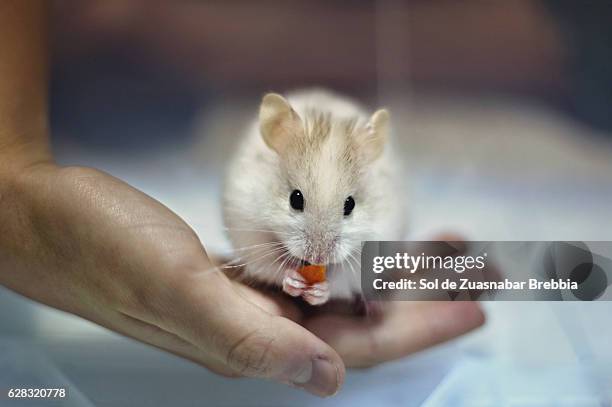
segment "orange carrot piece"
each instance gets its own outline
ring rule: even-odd
[[[298,271],[305,279],[309,284],[313,284],[317,283],[324,282],[326,278],[326,265],[306,265],[301,267]]]

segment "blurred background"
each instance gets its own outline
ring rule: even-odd
[[[426,239],[440,232],[456,232],[472,240],[612,240],[612,2],[606,0],[420,1],[249,1],[66,0],[53,2],[51,113],[54,149],[60,163],[94,166],[123,179],[163,202],[191,224],[211,253],[228,251],[220,216],[219,199],[225,165],[249,120],[253,119],[262,93],[312,86],[327,87],[355,97],[371,108],[383,105],[391,110],[396,142],[406,166],[406,185],[397,195],[409,202],[411,227],[408,239]],[[75,405],[203,405],[270,405],[525,406],[610,406],[612,401],[611,303],[486,303],[487,326],[461,339],[374,369],[350,373],[344,390],[332,400],[323,401],[273,384],[221,379],[189,363],[108,332],[79,319],[30,302],[4,289],[0,290],[0,387],[17,377],[26,384],[57,382],[70,384]]]

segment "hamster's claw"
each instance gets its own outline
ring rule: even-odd
[[[329,285],[327,281],[310,285],[306,281],[302,275],[296,270],[289,270],[284,278],[282,286],[284,292],[293,297],[297,297],[301,296],[308,303],[313,306],[325,304],[328,301],[330,296]]]
[[[282,287],[284,292],[293,297],[297,297],[303,294],[304,290],[307,286],[307,283],[303,277],[295,270],[290,270],[284,278]]]
[[[305,289],[302,295],[303,299],[311,305],[315,306],[318,305],[322,305],[328,301],[330,296],[329,283],[326,281],[314,284]]]

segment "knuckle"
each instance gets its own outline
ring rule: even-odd
[[[259,330],[255,330],[238,339],[230,348],[227,354],[226,361],[229,366],[240,374],[245,376],[268,377],[273,373],[273,345],[275,338],[265,334]]]

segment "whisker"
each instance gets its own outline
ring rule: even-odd
[[[246,228],[229,228],[225,227],[224,230],[228,231],[249,232],[263,232],[279,234],[285,235],[289,235],[292,233],[282,231],[280,230],[264,229]]]
[[[349,250],[347,254],[350,258],[354,259],[356,264],[359,265],[360,265],[361,261],[361,259],[355,256],[355,254],[359,254],[358,251],[354,250]]]
[[[351,251],[348,251],[347,255],[347,259],[349,259],[349,264],[351,268],[352,272],[356,279],[360,279],[358,278],[360,277],[358,273],[355,269],[355,267],[359,268],[360,266],[360,261],[355,257]],[[354,268],[353,265],[352,261],[356,261],[355,262]]]
[[[289,262],[284,266],[297,269],[300,265],[301,261],[293,256],[290,256],[289,258]],[[282,270],[281,271],[282,273]]]
[[[289,254],[289,252],[285,251],[282,253],[274,259],[271,263],[267,264],[264,265],[259,268],[256,273],[260,272],[263,268],[271,267],[272,265]]]
[[[264,247],[260,250],[256,250],[251,253],[246,253],[239,256],[231,259],[221,264],[214,264],[209,268],[205,269],[200,272],[205,273],[210,272],[215,270],[222,271],[228,269],[243,267],[256,261],[260,259],[284,249],[284,245],[280,244],[281,245],[272,245],[268,247]],[[247,261],[250,256],[260,255],[257,258],[240,264],[235,264],[235,262],[245,259]]]
[[[283,247],[274,246],[269,248],[267,247],[260,250],[257,250],[251,253],[246,253],[239,256],[231,259],[219,265],[214,267],[215,268],[225,269],[230,268],[235,268],[243,266],[235,263],[243,259],[247,259],[251,256],[268,254],[276,252],[279,248]],[[256,261],[257,259],[252,260],[252,261],[245,263],[245,265],[250,263]]]
[[[285,254],[284,260],[280,263],[279,267],[275,270],[274,275],[277,280],[279,279],[279,274],[281,274],[285,265],[292,259],[291,253],[288,250]]]
[[[273,245],[271,246],[266,246],[261,248],[257,248],[251,249],[252,251],[251,253],[247,252],[248,253],[240,253],[240,255],[229,260],[226,264],[230,264],[230,263],[238,261],[249,256],[256,255],[269,252],[283,245]]]
[[[251,264],[272,254],[276,253],[282,250],[284,250],[284,247],[277,247],[254,259],[246,262],[245,263],[228,265],[222,268],[234,268],[243,267],[247,265]]]
[[[280,246],[284,243],[275,241],[276,242],[268,242],[259,244],[255,244],[250,246],[246,246],[233,249],[234,252],[244,251],[246,250],[250,250],[261,247],[267,247],[265,248],[271,247]]]

